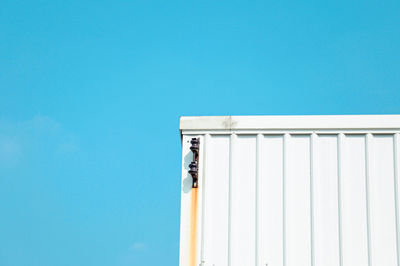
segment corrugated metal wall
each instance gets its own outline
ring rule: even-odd
[[[197,212],[195,265],[211,266],[390,266],[399,266],[399,221],[398,217],[399,195],[399,134],[375,134],[360,131],[352,134],[333,132],[326,134],[307,133],[295,134],[201,135],[201,155]],[[192,136],[183,135],[183,171],[185,176],[191,155],[188,142]],[[193,190],[184,185],[189,176],[183,180],[182,213],[190,209],[188,198],[193,197]],[[181,239],[181,265],[191,265],[187,257],[189,252],[189,240]],[[181,222],[181,235],[194,235],[188,231],[190,222],[183,214]]]

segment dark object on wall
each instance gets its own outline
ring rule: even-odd
[[[198,177],[199,157],[199,151],[200,139],[198,138],[192,138],[191,143],[192,144],[190,148],[193,154],[193,160],[189,165],[189,173],[192,177],[193,181],[192,186],[192,188],[197,188],[198,186]]]

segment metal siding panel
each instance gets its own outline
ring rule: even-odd
[[[395,189],[394,187],[395,195],[396,219],[396,240],[397,262],[399,266],[400,264],[400,251],[399,253],[400,245],[400,236],[399,213],[400,201],[399,203],[400,191],[400,182],[399,178],[400,174],[400,158],[399,154],[400,146],[399,134],[397,133],[395,134],[394,135],[394,150],[393,148],[394,154],[394,181]]]
[[[260,165],[259,182],[259,204],[258,208],[259,216],[259,230],[258,234],[260,239],[259,252],[259,263],[257,266],[273,265],[278,266],[283,266],[283,136],[266,136],[261,139]]]
[[[260,212],[260,198],[262,194],[262,191],[260,185],[261,166],[262,164],[261,151],[263,140],[263,135],[261,134],[257,134],[256,145],[256,185],[255,183],[256,188],[255,209],[255,262],[255,266],[261,265],[260,264],[260,240],[261,242],[260,235],[260,219],[261,221]]]
[[[283,243],[282,247],[283,257],[282,255],[283,262],[283,266],[287,266],[287,255],[286,248],[287,244],[286,229],[287,225],[286,220],[287,220],[286,215],[286,192],[288,168],[288,148],[290,135],[287,133],[285,133],[283,139],[283,160],[282,187],[282,235],[283,233],[282,239]]]
[[[313,224],[314,230],[314,246],[315,266],[340,266],[339,243],[338,193],[337,148],[337,136],[327,135],[329,136],[320,136],[315,139],[314,148],[313,164],[314,168],[313,185],[313,214],[314,220]]]
[[[205,192],[206,203],[204,225],[205,230],[204,249],[204,260],[207,264],[206,265],[228,265],[228,230],[229,190],[229,154],[230,136],[212,136],[207,144],[207,168],[205,173],[207,177],[207,188]]]
[[[241,136],[236,139],[233,153],[232,164],[233,173],[232,171],[231,211],[231,266],[255,265],[255,199],[256,191],[255,187],[256,175],[256,136]]]
[[[371,234],[371,265],[378,266],[378,265],[393,266],[397,265],[396,242],[396,218],[395,211],[394,178],[393,149],[393,136],[383,135],[371,138],[371,143],[369,152],[370,164],[369,186]]]
[[[235,144],[237,137],[235,134],[231,134],[230,138],[230,142],[229,163],[229,198],[228,202],[229,200],[228,206],[229,204],[228,213],[228,266],[231,266],[231,253],[232,247],[231,243],[232,235],[232,228],[231,224],[232,218],[232,188],[233,184],[232,180],[233,172],[233,153],[235,150]]]
[[[286,249],[286,266],[311,266],[311,235],[310,202],[310,136],[291,136],[287,144],[288,157],[287,168],[285,201],[286,201]]]
[[[211,135],[207,134],[202,138],[204,139],[202,145],[203,149],[201,155],[202,153],[202,164],[199,181],[199,186],[201,193],[201,221],[199,225],[201,233],[200,244],[199,246],[200,250],[200,254],[199,263],[201,266],[205,259],[205,234],[206,236],[205,227],[205,222],[206,214],[205,216],[206,202],[206,179],[207,175],[206,175],[205,171],[207,168],[207,154],[209,154],[208,149],[207,151],[207,146],[210,145],[210,136]]]
[[[343,141],[342,154],[341,196],[342,232],[343,262],[343,266],[368,266],[368,239],[367,222],[366,193],[365,148],[365,136],[345,136]]]
[[[204,171],[205,167],[205,152],[206,154],[205,136],[200,136],[200,151],[199,158],[198,181],[198,188],[195,189],[197,194],[197,199],[193,200],[192,203],[194,205],[198,205],[194,208],[196,209],[196,214],[191,216],[196,220],[195,228],[196,234],[195,252],[196,254],[194,261],[196,262],[189,265],[200,265],[202,258],[203,254],[203,250],[204,226],[203,220],[204,216],[204,193],[206,188]]]

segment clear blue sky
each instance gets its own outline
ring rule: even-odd
[[[180,191],[180,156],[179,115],[353,114],[400,114],[400,1],[183,1],[14,1],[2,0],[0,10],[0,266],[178,266]]]

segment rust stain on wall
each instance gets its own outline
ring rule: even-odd
[[[193,188],[192,191],[191,196],[190,219],[190,239],[189,244],[190,242],[189,253],[190,251],[189,258],[189,266],[196,266],[196,262],[197,238],[197,219],[198,193],[198,188]]]

